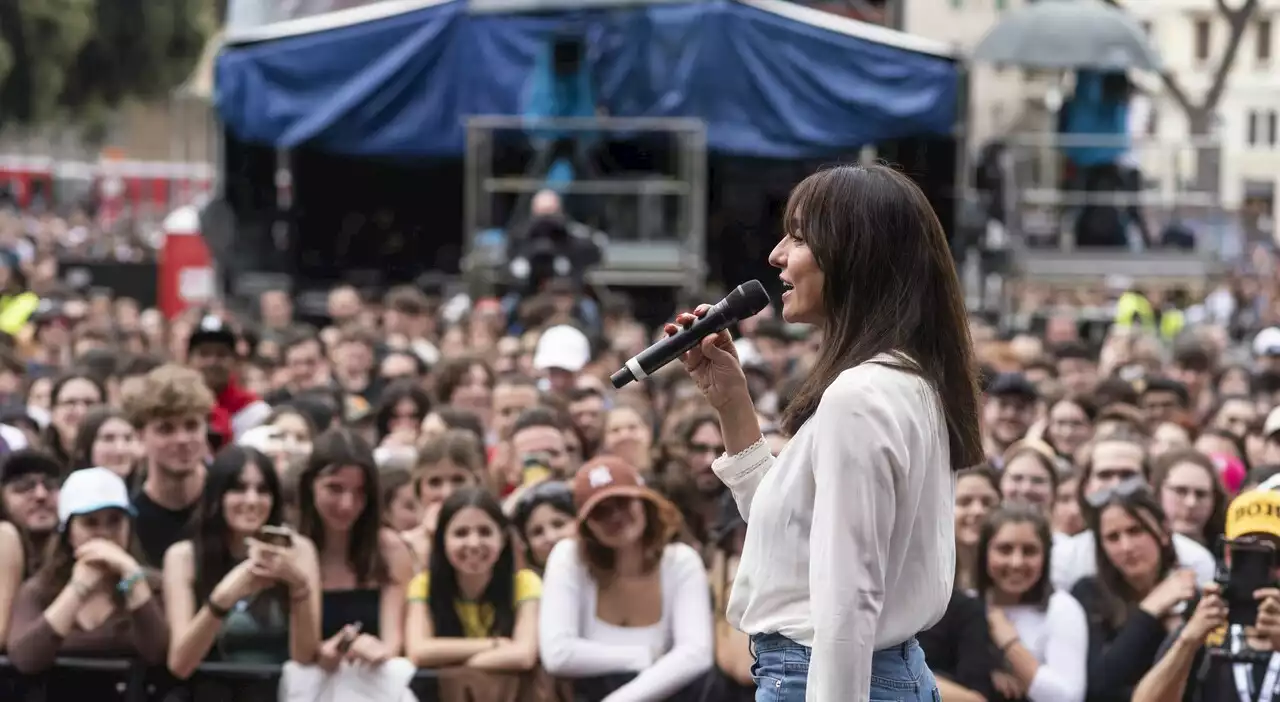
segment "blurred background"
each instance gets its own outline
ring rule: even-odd
[[[1274,2],[1195,0],[878,0],[701,2],[590,0],[318,0],[266,3],[253,0],[7,2],[0,10],[0,196],[47,240],[64,284],[118,286],[173,313],[213,296],[234,302],[283,285],[317,313],[338,281],[373,290],[411,281],[438,294],[500,295],[529,285],[529,256],[555,264],[551,243],[524,252],[542,206],[568,217],[594,245],[570,261],[585,285],[625,289],[656,320],[674,306],[763,274],[788,189],[816,166],[881,158],[911,173],[929,193],[964,268],[972,309],[1008,326],[1034,324],[1025,314],[1047,306],[1103,317],[1119,294],[1139,284],[1157,298],[1167,291],[1197,299],[1223,281],[1272,276],[1280,75],[1272,66]],[[196,245],[176,241],[173,270],[158,270],[153,261],[169,240],[195,234]]]

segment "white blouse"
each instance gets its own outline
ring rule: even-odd
[[[951,594],[955,567],[953,477],[951,473],[948,436],[938,394],[920,377],[875,361],[893,361],[885,355],[844,372],[827,388],[817,409],[775,459],[762,439],[736,456],[718,458],[712,468],[732,492],[749,529],[728,605],[728,622],[748,634],[776,632],[812,648],[805,699],[814,702],[868,700],[873,652],[902,643],[941,620]]]
[[[1017,632],[1022,643],[1041,665],[1027,690],[1027,699],[1031,702],[1083,702],[1086,692],[1088,639],[1088,628],[1086,614],[1082,606],[1069,593],[1053,592],[1046,608],[1022,605],[1004,608],[1005,613]]]
[[[628,672],[638,672],[635,678],[608,696],[608,702],[647,702],[672,696],[714,665],[713,630],[708,579],[699,555],[685,543],[666,546],[659,566],[662,591],[662,617],[656,625],[642,627],[622,627],[603,622],[596,616],[598,587],[580,557],[576,539],[564,539],[555,546],[549,555],[543,577],[539,625],[540,655],[545,670],[552,675],[573,678]]]

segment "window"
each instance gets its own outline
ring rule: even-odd
[[[1210,54],[1211,26],[1207,19],[1196,19],[1194,23],[1194,55],[1197,61],[1204,61],[1208,60]]]
[[[1271,57],[1272,30],[1271,20],[1260,20],[1256,23],[1255,56],[1259,62],[1265,62],[1269,61]]]
[[[1266,146],[1273,147],[1280,143],[1280,114],[1275,110],[1251,110],[1247,116],[1247,144],[1251,146]]]

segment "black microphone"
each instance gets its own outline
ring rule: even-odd
[[[736,322],[754,315],[770,304],[770,298],[759,280],[752,280],[737,287],[688,328],[682,329],[675,334],[661,339],[625,363],[623,368],[611,375],[611,382],[615,388],[621,388],[631,382],[646,378],[700,343],[702,339],[725,329]]]

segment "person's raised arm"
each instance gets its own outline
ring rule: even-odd
[[[732,491],[742,516],[746,519],[756,488],[774,461],[760,431],[759,420],[733,340],[727,330],[706,337],[682,357],[684,367],[700,391],[718,415],[726,453],[713,464],[713,471]],[[711,308],[704,304],[691,313],[678,314],[673,323],[666,324],[663,331],[670,336],[690,327]]]
[[[165,664],[171,636],[159,596],[154,592],[148,575],[140,572],[131,581],[125,581],[128,587],[124,594],[124,602],[133,622],[135,646],[139,659],[150,666],[161,666]]]
[[[321,613],[322,587],[320,580],[318,557],[314,542],[295,534],[293,551],[300,577],[300,581],[288,583],[290,600],[289,637],[290,659],[304,665],[317,661],[321,640]]]
[[[883,390],[869,383],[849,381],[844,375],[829,387],[810,421],[814,423],[815,448],[811,466],[815,483],[815,501],[810,533],[810,595],[814,637],[807,689],[812,700],[865,699],[870,690],[874,642],[885,597],[889,544],[896,516],[895,486],[900,483],[898,473],[907,463],[905,439],[898,421],[888,412],[892,403]]]
[[[1173,635],[1170,646],[1140,681],[1132,697],[1132,702],[1163,702],[1182,699],[1190,676],[1201,654],[1207,635],[1226,623],[1227,608],[1221,598],[1217,584],[1206,585],[1204,594],[1196,605],[1186,625]]]
[[[7,641],[10,627],[11,611],[20,586],[25,568],[25,554],[20,534],[12,523],[0,520],[0,647]]]
[[[673,544],[662,565],[671,569],[672,592],[663,592],[663,607],[674,607],[670,620],[673,630],[673,646],[629,682],[608,696],[608,702],[642,702],[668,698],[714,666],[713,634],[709,585],[701,558],[692,548],[684,544]],[[665,572],[663,576],[664,588],[669,579]]]
[[[574,539],[563,539],[551,550],[544,572],[539,621],[539,646],[543,667],[553,676],[577,678],[625,672],[638,672],[648,667],[653,662],[653,653],[645,646],[592,641],[582,638],[582,602],[587,588],[596,587],[578,557],[578,542]]]
[[[101,585],[104,573],[95,569],[78,568],[52,602],[42,610],[40,603],[40,581],[30,578],[20,589],[14,601],[8,649],[10,660],[18,671],[27,675],[43,672],[52,666],[64,638],[75,625],[76,614],[86,601]]]

